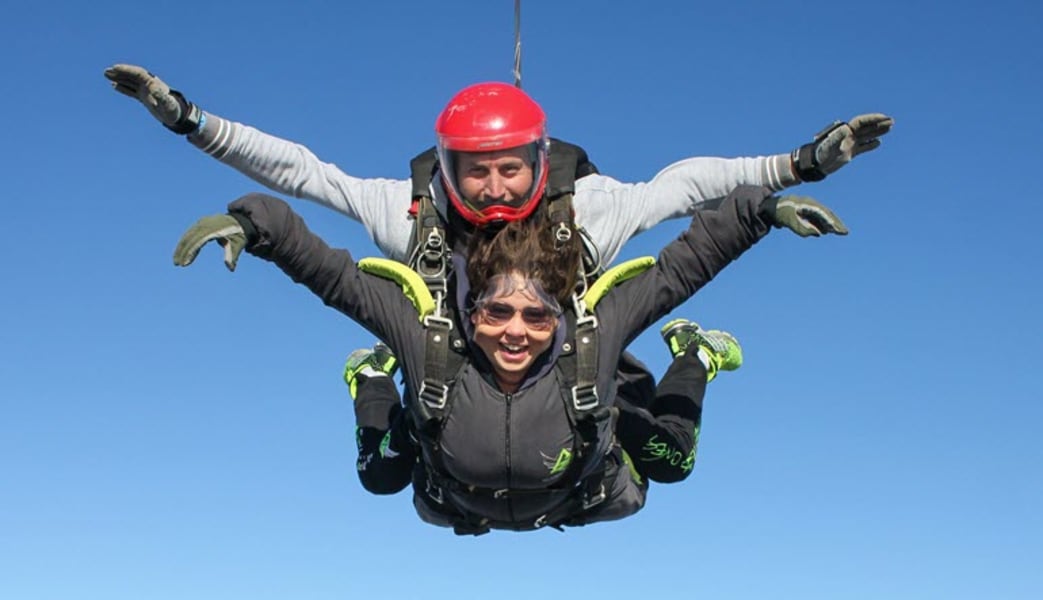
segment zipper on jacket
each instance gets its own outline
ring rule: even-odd
[[[505,405],[505,429],[504,434],[505,448],[505,477],[506,489],[510,489],[511,485],[511,436],[510,438],[511,408],[512,394],[507,393],[504,395]],[[514,521],[515,517],[513,509],[513,503],[509,491],[506,498],[507,504],[507,508],[511,516],[511,520]]]

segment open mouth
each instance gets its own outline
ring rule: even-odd
[[[520,360],[527,356],[528,352],[528,347],[524,345],[499,343],[499,347],[503,358],[509,360]]]

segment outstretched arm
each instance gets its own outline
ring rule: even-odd
[[[766,188],[742,186],[734,190],[715,210],[701,210],[694,215],[688,229],[661,252],[654,267],[618,285],[614,293],[606,294],[596,308],[600,319],[620,325],[604,330],[602,334],[619,335],[620,352],[639,333],[693,295],[729,264],[766,235],[774,227],[787,228],[803,237],[831,234],[844,235],[849,231],[832,211],[812,199],[798,196],[775,196]],[[605,361],[603,368],[615,368],[611,358],[598,356]],[[612,352],[612,359],[618,358],[618,353]]]
[[[174,255],[175,265],[184,266],[191,264],[202,247],[210,241],[215,241],[225,248],[225,264],[233,270],[242,250],[274,263],[295,281],[307,287],[326,304],[344,313],[387,343],[404,364],[408,364],[412,349],[423,336],[416,309],[395,282],[360,271],[348,250],[332,249],[320,238],[308,230],[302,219],[279,199],[261,194],[249,194],[229,205],[229,214],[204,217],[189,229],[178,242]]]
[[[894,122],[890,116],[874,113],[856,116],[847,122],[835,122],[815,135],[810,143],[802,145],[791,152],[767,157],[731,158],[694,157],[671,164],[646,183],[622,183],[609,177],[594,175],[577,180],[575,204],[577,222],[589,232],[602,254],[602,264],[611,265],[624,244],[632,237],[668,219],[691,216],[695,211],[718,203],[738,185],[762,186],[773,192],[807,181],[818,181],[841,168],[855,157],[878,147],[882,136],[889,132]]]
[[[202,110],[149,71],[137,65],[117,64],[104,71],[115,90],[142,103],[158,121],[175,133],[186,135],[188,140],[203,151],[270,189],[289,196],[310,200],[333,209],[364,225],[376,245],[388,257],[402,261],[406,259],[411,228],[408,218],[411,192],[410,181],[377,178],[363,179],[350,176],[333,164],[321,160],[305,146],[267,134],[254,128],[224,119]]]
[[[274,262],[295,280],[306,285],[326,302],[367,326],[375,333],[387,335],[392,348],[417,346],[417,339],[400,337],[416,335],[416,314],[409,301],[394,302],[401,294],[395,285],[357,270],[348,252],[329,249],[318,237],[308,232],[303,223],[283,201],[260,195],[251,195],[231,203],[231,214],[209,216],[199,220],[180,239],[174,253],[174,264],[184,267],[192,263],[203,246],[212,240],[223,247],[225,265],[233,271],[243,249]],[[417,454],[408,432],[408,420],[400,405],[394,382],[390,377],[367,378],[363,385],[368,387],[367,394],[355,394],[356,437],[359,453],[357,464],[360,481],[373,494],[393,494],[409,485]],[[392,307],[391,312],[380,313],[384,305]],[[337,279],[336,274],[343,274],[345,279]],[[407,353],[404,357],[408,361],[413,355]]]

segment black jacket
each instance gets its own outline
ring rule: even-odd
[[[537,520],[565,502],[566,491],[553,489],[557,476],[551,467],[562,449],[572,447],[574,435],[563,406],[561,386],[555,369],[543,370],[537,380],[524,384],[516,394],[506,395],[497,390],[483,371],[483,361],[467,361],[452,389],[452,408],[442,432],[445,470],[460,483],[487,489],[505,489],[513,492],[497,496],[454,491],[454,504],[489,519],[496,526]],[[771,226],[759,209],[770,193],[766,188],[739,187],[715,210],[697,211],[688,229],[661,252],[655,267],[615,287],[598,303],[596,313],[599,320],[597,392],[603,403],[612,404],[616,391],[615,371],[623,349],[646,328],[687,299],[768,232]],[[253,194],[230,204],[230,212],[241,220],[248,220],[255,232],[247,251],[276,264],[295,281],[308,287],[326,303],[354,319],[386,343],[400,360],[407,390],[406,404],[414,402],[424,374],[425,332],[416,311],[396,283],[360,271],[347,250],[333,250],[308,230],[301,219],[281,200]],[[609,504],[628,477],[611,473]],[[611,451],[612,435],[599,436],[606,456]],[[627,515],[601,507],[596,510],[613,518]]]

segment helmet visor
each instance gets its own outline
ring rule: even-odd
[[[493,152],[468,152],[447,150],[443,147],[439,148],[442,177],[448,194],[454,206],[466,220],[478,226],[497,221],[511,221],[525,218],[530,214],[542,195],[547,175],[546,145],[541,139],[524,145]]]

